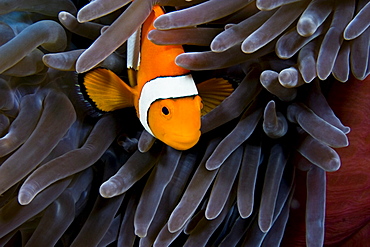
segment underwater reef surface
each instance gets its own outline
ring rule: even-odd
[[[232,0],[187,1],[181,0],[97,0],[93,1],[45,0],[26,1],[0,0],[0,246],[320,246],[364,246],[368,241],[370,232],[369,115],[369,83],[370,2],[361,0],[340,1],[326,0]],[[191,70],[196,83],[215,77],[228,79],[235,89],[229,97],[202,118],[202,135],[198,145],[186,151],[177,151],[156,140],[142,128],[133,109],[122,109],[95,117],[89,115],[86,104],[77,90],[79,75],[95,67],[108,68],[127,81],[126,60],[126,40],[146,19],[154,5],[164,6],[168,13],[154,21],[155,29],[147,37],[156,44],[182,44],[186,51],[174,60],[178,65]]]

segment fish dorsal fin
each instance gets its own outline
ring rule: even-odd
[[[134,92],[132,88],[131,88],[123,81],[113,72],[107,69],[98,68],[90,71],[85,74],[83,81],[83,85],[89,98],[94,102],[99,110],[107,112],[128,107],[134,106],[133,100]]]
[[[127,43],[127,65],[129,82],[131,87],[133,87],[137,85],[137,72],[139,68],[140,62],[140,56],[141,36],[141,27],[137,30],[128,38]]]
[[[180,54],[184,53],[184,48],[180,45],[157,45],[148,39],[148,35],[150,31],[155,29],[153,25],[154,20],[158,17],[165,13],[159,5],[153,6],[153,10],[144,23],[141,30],[140,65],[137,75],[137,82],[139,87],[147,82],[158,77],[181,76],[189,73],[190,71],[178,66],[175,62],[176,57]]]
[[[138,70],[140,63],[140,55],[141,31],[141,27],[137,30],[128,38],[127,43],[127,68],[130,69]]]
[[[199,94],[202,99],[203,107],[201,114],[203,116],[215,108],[226,98],[232,93],[234,89],[230,83],[226,80],[222,78],[214,78],[207,80],[197,85],[198,90]]]

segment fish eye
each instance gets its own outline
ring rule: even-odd
[[[170,113],[168,108],[164,106],[163,108],[162,106],[162,112],[164,115],[168,115]]]

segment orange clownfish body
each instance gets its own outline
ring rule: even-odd
[[[160,46],[153,43],[147,39],[148,33],[155,28],[152,25],[156,18],[164,13],[160,6],[154,6],[153,10],[143,25],[141,30],[140,51],[140,64],[134,78],[130,78],[131,87],[124,82],[115,74],[111,71],[103,68],[94,69],[85,75],[83,83],[87,94],[100,110],[107,112],[127,107],[134,106],[138,116],[145,130],[166,144],[178,150],[185,150],[194,146],[198,141],[200,137],[201,117],[203,105],[202,100],[198,93],[197,87],[189,71],[176,65],[174,61],[176,56],[184,52],[182,46],[178,45]],[[233,89],[224,79],[217,79],[215,80],[209,80],[203,83],[216,85],[220,85],[222,89],[228,91],[227,95],[231,93]],[[224,92],[221,97],[216,95],[216,101],[220,102],[226,97]],[[215,100],[211,100],[214,106],[205,107],[209,109],[216,107]],[[208,95],[213,95],[210,90],[206,90]]]

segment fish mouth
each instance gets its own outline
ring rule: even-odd
[[[171,135],[171,137],[167,136],[163,142],[168,145],[175,149],[180,150],[186,150],[191,148],[198,143],[200,136],[201,132],[200,131],[196,133],[198,134],[190,135]]]

